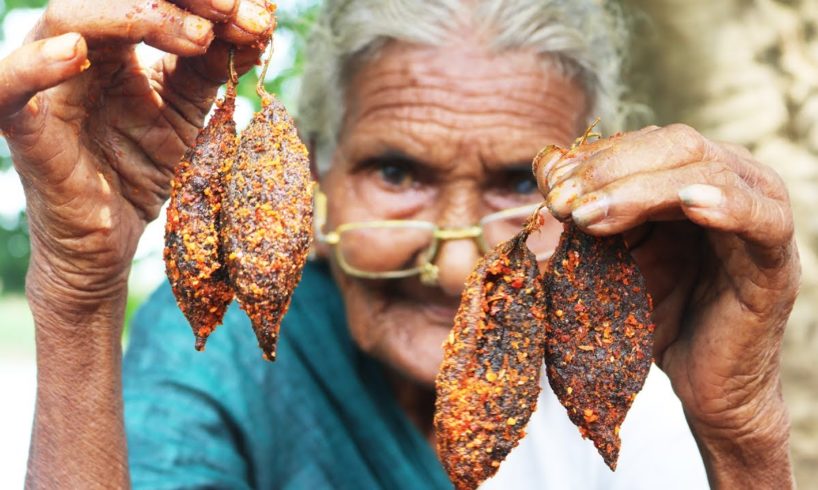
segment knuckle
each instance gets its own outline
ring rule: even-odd
[[[593,188],[600,186],[606,185],[629,174],[632,167],[628,164],[632,159],[632,148],[626,144],[621,145],[613,145],[591,154],[578,165],[574,173],[582,182]]]
[[[794,238],[795,232],[794,220],[791,208],[787,205],[778,204],[776,207],[778,216],[777,218],[781,225],[782,235],[783,241],[787,243],[792,242]]]
[[[693,164],[689,167],[691,171],[681,173],[684,177],[678,182],[680,185],[701,184],[715,185],[727,188],[734,188],[744,190],[749,189],[746,185],[738,176],[730,165],[721,161],[709,161]]]
[[[20,86],[21,82],[26,83],[20,79],[22,74],[20,69],[25,66],[20,63],[20,50],[18,50],[5,59],[0,60],[0,83],[3,87],[10,88],[16,88]],[[9,98],[9,92],[7,89],[0,98],[5,99]]]
[[[771,196],[789,205],[790,199],[786,182],[783,177],[770,166],[765,164],[761,164],[760,168]]]
[[[49,34],[56,35],[70,31],[71,22],[69,21],[71,13],[71,9],[66,4],[66,2],[54,1],[49,3],[42,16],[40,22],[46,29]]]
[[[724,184],[735,184],[735,174],[730,166],[721,161],[715,161],[702,164],[704,176],[709,182]]]
[[[754,157],[752,153],[749,149],[742,145],[734,143],[728,142],[720,142],[719,144],[729,151],[732,152],[741,158],[749,159],[753,159]]]
[[[704,159],[708,152],[708,142],[697,130],[686,124],[680,123],[676,123],[666,126],[663,131],[665,135],[671,142],[675,146],[684,148],[687,153],[693,156],[694,159]]]

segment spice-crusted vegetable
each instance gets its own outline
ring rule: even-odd
[[[583,233],[572,223],[568,223],[543,276],[546,301],[546,362],[548,378],[552,388],[583,436],[591,439],[610,468],[615,469],[620,447],[619,430],[627,412],[645,380],[651,365],[654,326],[651,321],[652,301],[646,290],[644,279],[629,253],[621,236],[598,238]]]
[[[436,381],[436,410],[434,422],[439,456],[457,490],[473,489],[496,472],[500,464],[525,434],[524,428],[535,408],[540,389],[539,380],[544,349],[542,297],[536,259],[525,243],[532,224],[512,239],[499,245],[480,260],[467,281],[453,329],[444,347],[444,359]]]
[[[236,153],[236,129],[233,117],[236,96],[235,85],[230,81],[224,100],[218,106],[206,127],[199,134],[194,145],[185,154],[176,169],[171,185],[171,194],[167,215],[164,255],[167,275],[180,308],[190,323],[196,337],[195,348],[203,351],[208,336],[222,321],[226,309],[234,295],[228,283],[220,247],[220,217],[224,187],[221,176],[225,167],[229,167]]]
[[[292,293],[300,279],[312,240],[312,183],[307,150],[299,138],[291,118],[282,104],[272,96],[260,89],[262,107],[242,134],[236,158],[226,177],[226,195],[223,218],[223,242],[230,279],[240,304],[250,318],[265,359],[274,360],[280,323],[289,306]]]

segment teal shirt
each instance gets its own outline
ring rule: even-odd
[[[126,425],[131,476],[134,488],[157,489],[204,488],[233,489],[451,489],[450,484],[432,449],[398,407],[383,377],[381,366],[358,350],[348,333],[342,299],[325,266],[309,262],[283,323],[276,362],[263,361],[248,319],[235,303],[229,308],[223,325],[210,337],[205,353],[193,350],[194,336],[175,302],[168,283],[159,288],[135,316],[123,368]]]

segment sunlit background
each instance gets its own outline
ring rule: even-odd
[[[0,406],[0,489],[22,488],[24,479],[34,402],[36,374],[34,359],[33,323],[24,295],[24,281],[29,252],[28,236],[24,212],[25,202],[22,186],[12,166],[6,141],[0,137],[0,384],[5,400]],[[282,0],[277,2],[278,25],[275,37],[275,49],[265,82],[267,89],[278,94],[288,108],[294,109],[298,90],[297,78],[302,65],[301,50],[306,33],[315,12],[316,0]],[[137,250],[129,283],[127,319],[138,306],[164,279],[164,264],[162,260],[164,211],[162,215],[148,226]],[[46,0],[0,0],[0,20],[2,27],[0,42],[0,59],[19,46],[42,12]],[[235,118],[241,129],[248,123],[258,105],[255,89],[259,68],[241,78]],[[146,65],[159,58],[163,53],[142,44],[137,50],[140,58]]]

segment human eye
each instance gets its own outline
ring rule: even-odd
[[[387,185],[399,189],[410,188],[414,182],[414,179],[411,170],[404,164],[397,162],[381,162],[376,168],[379,178]]]
[[[524,198],[532,195],[538,192],[537,180],[528,166],[524,168],[509,168],[499,173],[494,180],[495,186],[495,191],[511,198]]]
[[[536,180],[532,172],[528,170],[521,171],[517,171],[509,172],[507,188],[510,193],[518,195],[530,195],[537,192],[538,188]]]
[[[525,205],[542,200],[542,196],[539,192],[537,182],[529,164],[524,163],[496,170],[489,176],[484,198],[491,209],[498,210]]]
[[[391,192],[403,192],[418,189],[421,179],[421,172],[418,165],[412,160],[404,156],[395,154],[386,154],[364,160],[359,167],[381,188]]]

